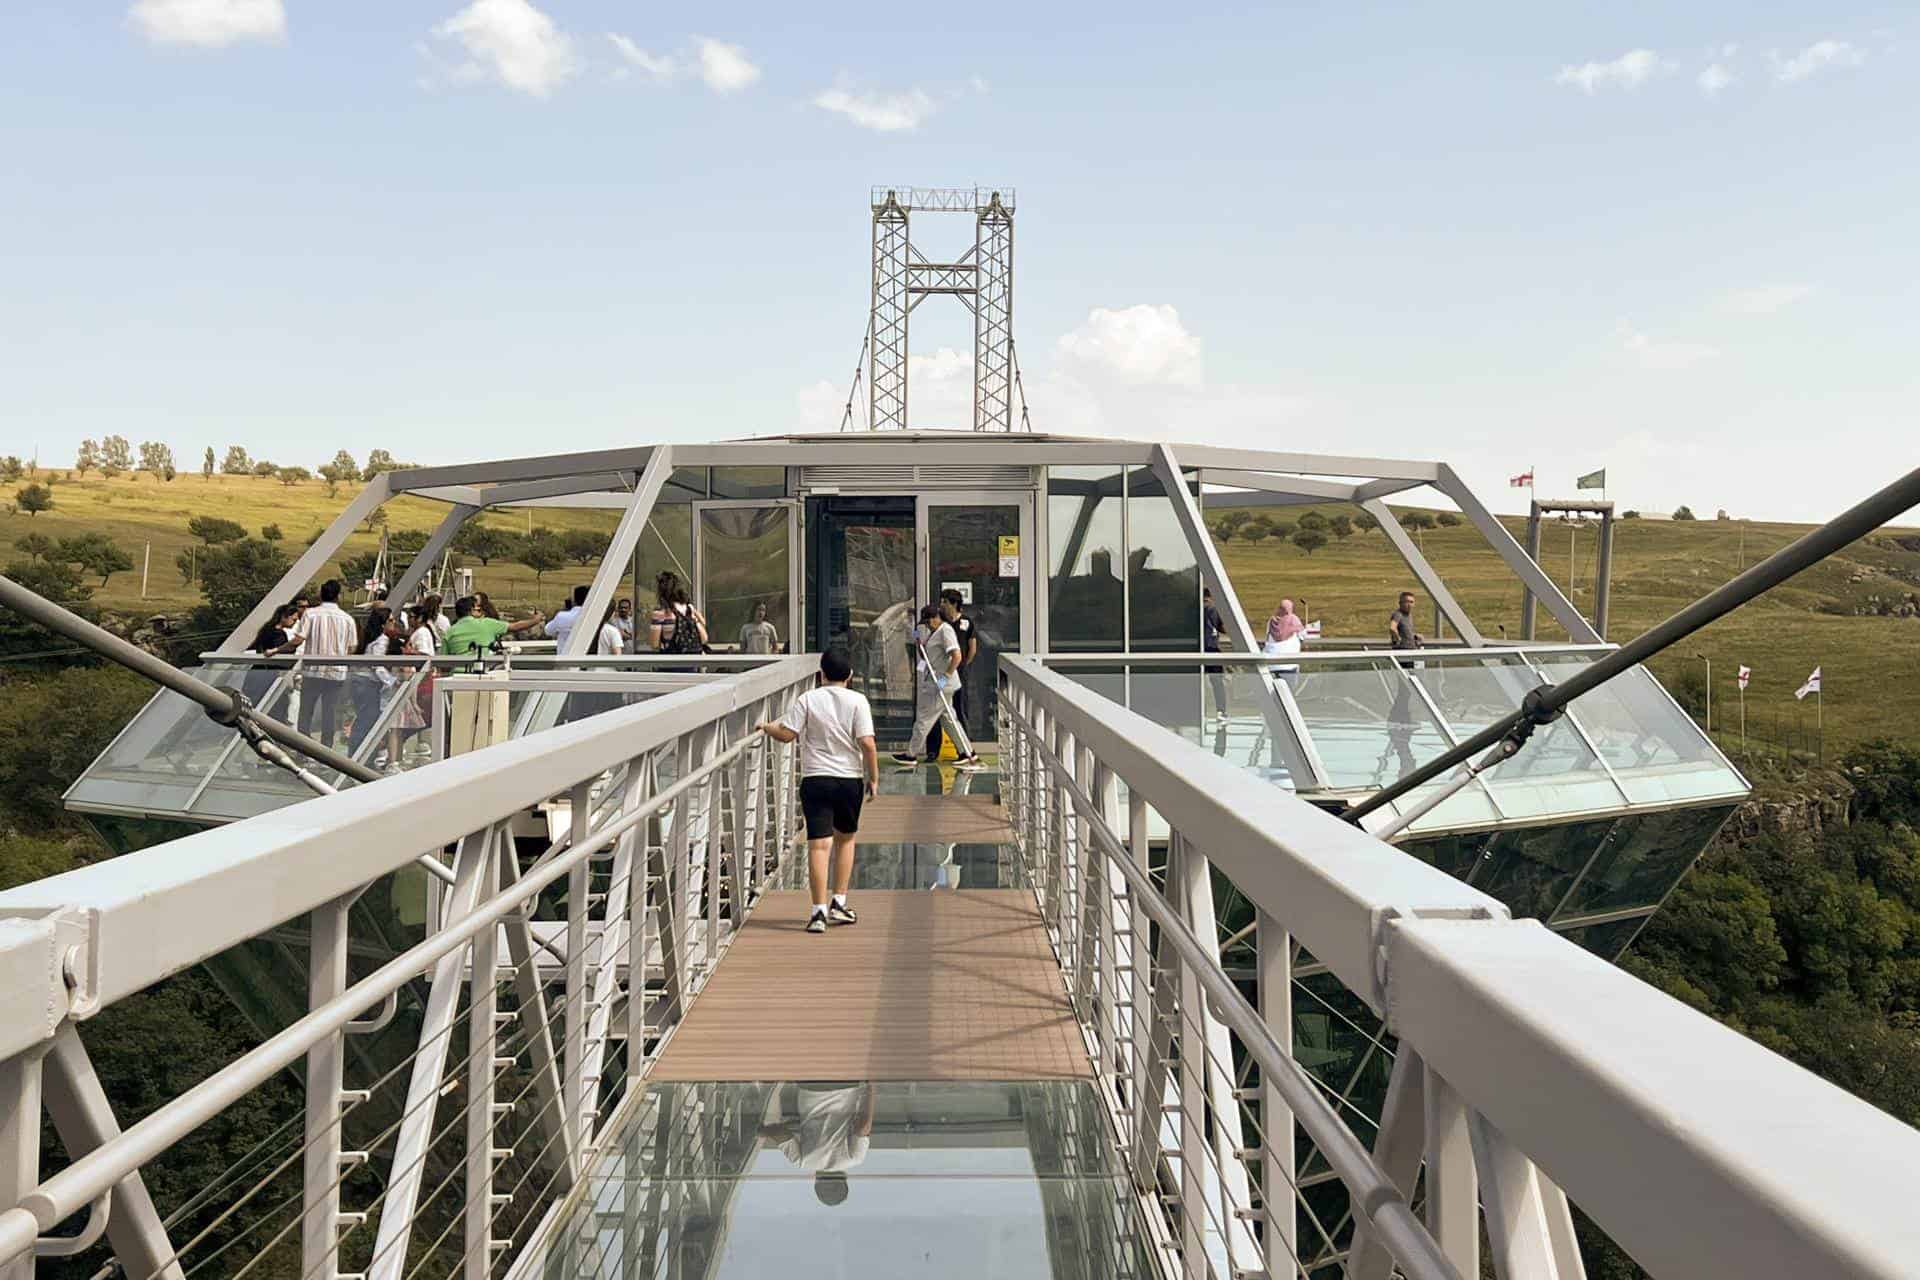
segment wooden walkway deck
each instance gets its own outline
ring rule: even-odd
[[[1033,896],[1025,890],[861,891],[850,898],[861,922],[807,935],[808,895],[795,891],[771,892],[758,904],[650,1075],[658,1080],[898,1080],[1024,1080],[1091,1076],[1090,1063]]]
[[[882,794],[863,807],[857,844],[896,843],[1010,843],[1013,837],[1004,812],[991,796],[955,794],[933,796]]]

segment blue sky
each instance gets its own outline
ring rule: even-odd
[[[1037,429],[1454,460],[1497,506],[1515,505],[1504,477],[1535,463],[1544,494],[1603,464],[1625,504],[1791,519],[1827,516],[1916,461],[1920,24],[1909,7],[1753,4],[1413,6],[643,4],[598,0],[164,0],[80,4],[14,0],[0,48],[0,446],[64,465],[83,435],[167,440],[183,458],[230,443],[311,467],[340,447],[438,461],[837,425],[866,320],[869,185],[1004,183],[1018,188],[1016,331]],[[966,401],[971,320],[937,298],[915,313],[913,399],[919,425],[957,425]],[[969,241],[968,220],[921,218],[914,235],[930,252]]]

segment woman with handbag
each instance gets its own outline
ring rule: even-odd
[[[650,641],[656,652],[697,655],[705,651],[708,639],[707,621],[691,603],[687,591],[676,574],[671,571],[661,571],[656,580],[656,606],[649,616]]]

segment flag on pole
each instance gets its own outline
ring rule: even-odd
[[[1744,665],[1739,665],[1737,675],[1737,681],[1739,689],[1743,690],[1748,687],[1751,674],[1751,669]]]
[[[1510,487],[1519,488],[1531,488],[1534,481],[1534,472],[1530,469],[1522,473],[1510,477]]]
[[[1808,694],[1818,694],[1821,690],[1821,668],[1816,667],[1803,685],[1795,693],[1796,700],[1803,700]]]
[[[1606,469],[1601,469],[1581,476],[1577,479],[1576,487],[1581,490],[1606,488]]]

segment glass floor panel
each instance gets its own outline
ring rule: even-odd
[[[1091,1085],[1081,1082],[985,1083],[665,1083],[650,1087],[559,1221],[539,1272],[546,1280],[692,1274],[717,1280],[769,1277],[798,1280],[865,1280],[870,1277],[1145,1277],[1153,1275],[1131,1188],[1112,1163],[1106,1120]]]

